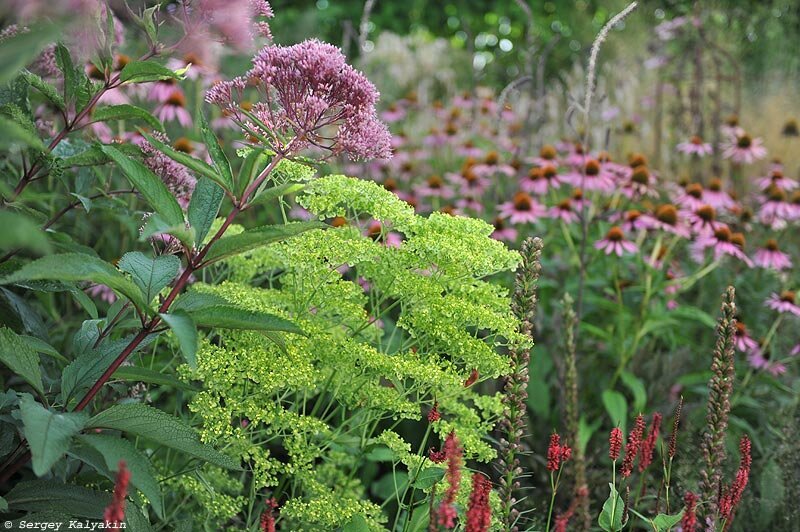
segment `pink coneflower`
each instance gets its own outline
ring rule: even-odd
[[[125,521],[125,504],[128,487],[130,481],[131,473],[127,468],[124,460],[120,460],[118,464],[118,472],[116,478],[112,500],[109,506],[105,508],[103,516],[106,525],[119,525]]]
[[[520,191],[515,194],[512,201],[499,205],[499,212],[501,217],[509,219],[510,223],[515,224],[533,223],[545,214],[545,208],[525,192]]]
[[[731,256],[740,260],[745,263],[748,267],[752,268],[754,264],[743,251],[745,241],[743,233],[732,233],[728,227],[724,226],[719,226],[713,233],[709,234],[704,233],[699,235],[692,246],[691,254],[697,262],[703,263],[705,249],[712,248],[715,261],[726,255]]]
[[[609,437],[609,457],[615,462],[619,457],[621,452],[623,441],[623,437],[621,429],[618,427],[614,427],[611,431]]]
[[[554,219],[558,219],[568,224],[578,221],[579,217],[572,207],[572,202],[569,198],[564,200],[563,200],[556,205],[548,209],[546,213],[546,217]]]
[[[781,313],[790,313],[800,317],[800,307],[796,303],[794,291],[785,290],[779,294],[773,292],[765,302],[766,306]]]
[[[388,123],[396,122],[402,120],[406,115],[406,110],[402,106],[395,103],[391,103],[387,109],[380,114],[382,120]]]
[[[718,178],[714,178],[710,180],[708,188],[705,189],[703,193],[703,200],[716,209],[731,209],[736,203],[733,199],[727,192],[723,190],[722,181]]]
[[[627,198],[636,198],[644,196],[656,196],[657,192],[654,187],[654,182],[651,173],[647,167],[643,165],[639,165],[629,171],[629,179],[621,189],[621,191]]]
[[[758,342],[750,336],[745,325],[741,320],[737,320],[736,324],[735,341],[735,345],[738,350],[745,353],[750,353],[759,349]]]
[[[595,248],[599,249],[605,252],[606,255],[613,253],[620,257],[625,253],[635,254],[638,249],[636,244],[625,239],[624,234],[621,228],[617,226],[613,226],[607,233],[605,237],[595,243]]]
[[[618,213],[614,216],[611,217],[612,221],[622,221],[622,229],[626,232],[633,233],[642,230],[649,229],[653,227],[652,219],[642,215],[642,213],[636,209],[632,209],[627,211]]]
[[[693,136],[687,141],[682,142],[677,145],[677,151],[689,155],[694,155],[698,157],[702,157],[711,154],[713,150],[711,144],[704,142],[702,138],[698,136]]]
[[[544,145],[540,150],[539,156],[528,161],[537,166],[542,167],[550,165],[557,167],[558,165],[558,151],[553,145]]]
[[[181,57],[175,57],[168,60],[166,66],[173,70],[179,70],[188,68],[185,75],[188,79],[196,80],[197,79],[202,79],[208,83],[211,77],[217,75],[217,57],[214,57],[212,61],[193,52],[188,52]],[[209,46],[210,50],[218,52],[213,56],[218,56],[221,51],[221,47],[217,47]]]
[[[116,293],[110,288],[105,285],[99,284],[95,284],[86,289],[86,291],[90,296],[101,299],[100,300],[110,304],[114,303],[117,299]]]
[[[657,207],[653,214],[643,215],[647,217],[650,224],[654,227],[667,232],[674,234],[683,238],[689,238],[691,234],[690,227],[682,219],[677,208],[671,204],[664,204]]]
[[[558,174],[557,169],[554,165],[549,164],[541,167],[532,167],[525,178],[520,182],[520,187],[523,191],[539,195],[544,195],[549,189],[557,189],[561,184],[561,180]]]
[[[762,190],[767,190],[773,185],[787,191],[795,189],[798,185],[797,181],[785,175],[780,167],[772,169],[770,174],[756,180],[756,185]]]
[[[389,231],[385,231],[382,223],[374,219],[367,227],[365,231],[365,236],[367,236],[378,242],[382,242],[386,247],[399,248],[402,244],[402,237],[397,233]]]
[[[454,505],[458,491],[461,478],[462,450],[458,440],[453,431],[445,439],[444,449],[447,459],[446,479],[447,483],[447,488],[441,501],[437,511],[437,521],[439,525],[451,530],[455,525],[455,521],[457,516],[457,512]]]
[[[747,354],[748,363],[754,368],[767,372],[776,377],[786,372],[787,369],[785,365],[777,361],[770,360],[768,357],[769,353],[764,353],[760,347],[758,347]]]
[[[694,211],[703,206],[708,204],[704,197],[704,190],[701,184],[697,183],[690,183],[684,187],[684,189],[673,199],[678,206],[690,211]]]
[[[787,194],[783,189],[775,185],[771,185],[766,191],[761,205],[758,214],[759,221],[769,226],[774,229],[781,229],[786,226],[786,221],[794,218],[794,208],[793,204],[787,201]]]
[[[800,343],[799,343],[793,347],[789,354],[792,357],[800,355]]]
[[[607,192],[615,189],[614,174],[602,166],[600,162],[595,159],[588,159],[583,167],[582,171],[576,170],[566,175],[564,179],[574,186],[580,187],[585,190],[595,190],[603,192]]]
[[[481,163],[476,164],[472,169],[477,176],[484,177],[496,174],[503,174],[510,177],[516,175],[516,169],[511,165],[500,162],[499,154],[495,151],[489,151],[486,155]]]
[[[441,177],[441,176],[433,174],[426,180],[425,184],[416,188],[416,193],[422,197],[435,197],[447,199],[454,197],[454,191],[447,185]]]
[[[585,165],[588,159],[587,155],[582,144],[578,143],[571,143],[563,147],[567,147],[567,152],[563,159],[563,163],[567,166],[579,169]]]
[[[191,127],[192,123],[192,119],[191,115],[185,108],[186,101],[183,91],[176,87],[164,102],[155,109],[155,115],[163,122],[177,120],[183,127]]]
[[[140,86],[149,88],[146,96],[148,100],[150,100],[162,103],[168,99],[176,89],[180,90],[175,79],[172,79],[157,81],[151,84],[147,87],[147,85]]]
[[[642,414],[639,414],[635,420],[634,426],[629,434],[627,443],[625,447],[625,454],[620,473],[623,478],[627,478],[632,473],[635,459],[639,452],[643,440],[645,428],[645,423]]]
[[[792,264],[790,256],[779,249],[776,239],[768,239],[764,246],[756,251],[754,259],[755,264],[762,268],[780,271],[786,269],[791,268]]]
[[[474,197],[470,196],[470,197],[463,198],[456,201],[456,207],[454,214],[465,216],[469,216],[469,213],[481,213],[484,211],[484,207],[483,203]]]
[[[560,436],[555,432],[551,435],[547,452],[547,462],[546,466],[548,471],[556,471],[560,469],[562,463],[568,461],[572,455],[572,449],[567,445],[561,445]]]
[[[466,532],[484,532],[488,531],[491,521],[491,508],[489,504],[489,495],[491,491],[491,482],[481,473],[477,472],[472,475],[472,489],[469,500],[468,507],[466,514]]]
[[[494,231],[491,236],[496,239],[508,242],[512,242],[516,240],[518,234],[516,229],[505,224],[504,220],[500,217],[496,217],[494,223]]]
[[[760,138],[753,138],[744,132],[738,132],[737,135],[731,137],[729,141],[723,144],[723,156],[738,164],[749,164],[757,160],[763,159],[767,155],[767,151]]]
[[[716,210],[709,205],[703,205],[693,211],[687,213],[688,220],[693,232],[698,235],[708,235],[721,228],[727,225],[716,221]]]
[[[278,506],[278,501],[273,497],[265,500],[266,509],[262,512],[260,522],[260,528],[262,532],[276,532],[275,519],[275,511]]]

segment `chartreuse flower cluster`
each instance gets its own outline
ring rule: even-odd
[[[396,469],[412,474],[433,464],[403,439],[398,424],[420,423],[419,433],[427,431],[423,414],[436,400],[442,418],[431,426],[442,442],[450,431],[456,431],[468,458],[487,462],[496,456],[486,437],[503,411],[499,396],[478,394],[475,382],[507,374],[510,366],[504,347],[526,343],[510,310],[507,291],[482,279],[516,267],[520,256],[489,237],[493,227],[481,221],[437,214],[424,218],[390,192],[373,183],[343,176],[330,176],[311,182],[297,201],[322,219],[341,215],[347,222],[325,230],[310,231],[284,242],[269,245],[226,260],[231,280],[216,286],[197,284],[193,290],[214,293],[242,307],[287,317],[303,328],[304,334],[262,335],[254,332],[224,331],[212,342],[204,340],[197,356],[197,370],[183,369],[184,377],[204,383],[190,407],[202,419],[201,437],[243,459],[253,469],[254,489],[268,488],[283,500],[280,516],[295,529],[329,530],[342,526],[358,513],[373,529],[385,529],[387,518],[361,481],[367,450],[382,445],[391,452]],[[399,246],[386,246],[382,237],[364,236],[361,226],[367,220],[379,220],[383,228],[404,235]]]

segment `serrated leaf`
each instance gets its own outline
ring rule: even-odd
[[[146,123],[152,128],[159,131],[164,131],[162,123],[154,116],[144,109],[130,104],[120,104],[118,105],[99,107],[93,111],[91,117],[93,122],[103,122],[115,120],[140,120]]]
[[[46,342],[36,337],[25,335],[19,335],[18,338],[22,341],[27,344],[29,348],[36,352],[50,356],[64,362],[68,362],[68,360],[56,350],[56,349]]]
[[[147,304],[140,289],[109,263],[88,255],[76,253],[66,253],[47,256],[27,264],[18,270],[0,280],[0,284],[9,284],[22,281],[41,280],[82,281],[89,281],[107,286],[117,293],[130,299],[134,305],[141,309],[147,308]]]
[[[140,252],[129,252],[124,254],[117,264],[119,269],[130,274],[133,280],[142,291],[148,304],[158,295],[161,290],[174,280],[180,270],[181,262],[179,258],[173,255],[161,255],[153,257],[149,257]]]
[[[187,362],[192,369],[196,369],[196,354],[198,343],[198,333],[194,322],[188,313],[180,308],[170,313],[163,313],[159,315],[163,320],[171,329],[178,340],[182,352]]]
[[[6,496],[10,508],[29,512],[44,511],[64,513],[69,516],[101,519],[105,508],[111,501],[111,493],[93,490],[72,484],[64,484],[48,480],[35,480],[18,482]]]
[[[433,467],[427,468],[420,472],[420,473],[412,484],[413,487],[422,490],[430,488],[444,477],[445,471],[442,467]]]
[[[44,231],[28,217],[20,213],[7,210],[2,210],[0,213],[0,225],[3,229],[0,233],[0,249],[6,250],[25,249],[33,251],[37,253],[47,253],[51,251],[51,246]]]
[[[616,425],[618,424],[623,433],[626,433],[626,427],[628,411],[627,402],[624,396],[620,393],[613,390],[605,390],[602,395],[602,400],[608,414],[611,419],[612,424]]]
[[[0,330],[0,361],[6,366],[21,377],[40,393],[43,393],[43,389],[41,373],[39,365],[39,357],[26,341],[8,328],[2,327]]]
[[[230,305],[216,305],[197,309],[187,312],[194,322],[201,327],[216,327],[226,329],[259,330],[268,331],[281,331],[299,334],[303,334],[302,329],[292,322],[288,320],[272,314],[244,309]]]
[[[43,80],[40,76],[27,70],[23,70],[21,73],[21,77],[32,87],[36,89],[49,100],[59,109],[62,110],[66,109],[66,105],[57,88]]]
[[[116,370],[112,378],[130,382],[144,382],[146,383],[173,387],[186,390],[193,390],[193,387],[169,374],[157,372],[157,371],[137,366],[127,365],[123,365]]]
[[[13,145],[17,145],[21,144],[35,149],[39,151],[45,151],[44,145],[39,137],[24,127],[14,121],[3,116],[0,116],[0,148],[7,148]]]
[[[221,179],[221,184],[225,190],[232,191],[234,187],[233,177],[229,161],[220,145],[218,140],[210,128],[205,116],[201,111],[200,116],[200,127],[201,133],[209,154]]]
[[[125,65],[120,73],[120,81],[127,82],[136,83],[169,79],[180,79],[179,74],[166,67],[152,61],[131,61]]]
[[[117,164],[132,184],[145,198],[153,209],[159,214],[165,222],[171,226],[177,226],[184,223],[183,211],[175,198],[169,191],[163,181],[159,178],[141,162],[132,159],[110,145],[103,145],[101,149]]]
[[[117,472],[119,460],[124,460],[131,474],[130,479],[131,484],[141,491],[148,499],[159,517],[163,518],[164,506],[160,486],[155,478],[149,460],[129,440],[102,434],[88,434],[79,436],[79,441],[98,451],[103,456],[107,468],[113,472]]]
[[[229,256],[236,255],[256,248],[287,239],[313,229],[320,229],[327,226],[317,221],[296,222],[280,225],[263,226],[247,230],[241,233],[221,238],[212,245],[204,258],[204,263],[212,263]]]
[[[184,222],[176,225],[171,225],[164,221],[162,217],[157,212],[148,217],[146,222],[140,233],[140,240],[145,241],[154,235],[172,235],[189,247],[193,246],[195,239],[195,231],[193,227],[189,227]]]
[[[188,209],[188,220],[190,225],[195,231],[195,239],[198,244],[202,243],[207,235],[219,211],[224,195],[224,190],[216,183],[207,177],[201,176],[197,181],[195,188],[192,194]]]
[[[215,169],[204,161],[195,158],[181,151],[177,150],[143,131],[140,132],[150,144],[175,161],[203,176],[207,177],[224,188],[225,184],[224,181]]]
[[[23,430],[25,437],[28,441],[32,458],[33,471],[38,476],[43,476],[68,450],[71,440],[84,426],[88,416],[82,413],[70,413],[58,414],[51,412],[38,403],[29,394],[23,394],[20,398],[20,412],[23,424]]]
[[[230,301],[216,294],[202,292],[191,289],[184,293],[175,301],[171,307],[172,311],[180,309],[191,312],[210,306],[221,306],[231,305]]]
[[[130,403],[115,405],[91,418],[87,424],[87,428],[103,428],[117,430],[133,435],[148,439],[165,446],[188,454],[227,469],[237,469],[238,465],[233,459],[200,442],[195,430],[179,419],[155,408],[140,403]]]
[[[598,519],[599,526],[606,532],[616,532],[622,530],[622,516],[624,509],[624,503],[622,499],[619,495],[613,484],[609,483],[610,491],[610,496],[605,502],[601,513]]]

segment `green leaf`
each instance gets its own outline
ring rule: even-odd
[[[0,285],[33,280],[88,281],[108,286],[117,293],[130,299],[134,305],[141,309],[148,308],[140,289],[109,263],[88,255],[76,253],[66,253],[43,257],[25,265],[18,270],[0,280]]]
[[[442,467],[428,467],[420,473],[412,484],[413,487],[422,490],[430,488],[444,477],[445,471]]]
[[[89,100],[89,93],[91,90],[90,82],[83,70],[76,68],[69,51],[61,42],[56,45],[55,56],[56,62],[64,77],[64,83],[65,101],[69,103],[74,102],[77,110],[82,110],[83,104]]]
[[[217,183],[206,177],[201,176],[197,181],[196,185],[191,198],[188,209],[188,220],[190,225],[195,231],[195,238],[199,245],[203,242],[215,219],[219,211],[224,195],[224,191]]]
[[[131,474],[130,482],[147,497],[159,517],[163,518],[164,506],[160,487],[154,475],[149,459],[128,440],[112,436],[100,434],[88,434],[79,436],[79,441],[98,451],[103,456],[107,468],[113,472],[117,472],[120,459],[124,461]]]
[[[23,67],[33,61],[46,45],[57,39],[56,27],[51,25],[41,26],[32,27],[26,32],[20,32],[0,43],[0,84],[4,84],[14,78]]]
[[[354,514],[342,528],[342,532],[368,532],[371,530],[365,518],[360,514]]]
[[[147,405],[136,403],[115,405],[91,418],[87,424],[87,428],[103,428],[123,431],[129,434],[148,439],[165,446],[188,454],[227,469],[237,469],[238,465],[231,457],[227,456],[200,442],[199,438],[193,428],[187,425],[180,419]]]
[[[379,479],[370,485],[370,491],[376,498],[384,500],[398,496],[403,493],[409,482],[408,473],[402,470],[398,470],[394,472],[388,472]]]
[[[148,304],[152,301],[164,287],[174,280],[178,273],[181,263],[180,259],[173,255],[161,255],[153,257],[149,257],[140,252],[129,252],[124,254],[118,263],[118,269],[130,273],[133,280],[142,291]]]
[[[19,335],[18,339],[26,343],[29,348],[38,353],[45,354],[63,362],[68,362],[68,359],[59,353],[56,349],[46,342],[36,337],[24,335]]]
[[[91,117],[93,122],[106,122],[116,120],[140,120],[145,122],[152,128],[159,131],[164,131],[162,123],[155,117],[147,111],[139,107],[129,104],[121,104],[117,105],[96,108],[92,113]]]
[[[141,193],[156,212],[160,214],[163,220],[171,226],[176,226],[184,223],[183,211],[175,198],[169,191],[161,179],[140,162],[132,159],[110,145],[103,145],[101,149],[121,168],[123,172],[136,189]]]
[[[634,396],[634,403],[633,408],[635,412],[641,412],[645,411],[647,400],[647,394],[644,382],[629,371],[623,371],[620,375],[622,382],[627,386]]]
[[[172,387],[185,390],[193,390],[193,387],[169,374],[157,372],[157,371],[137,366],[123,365],[117,369],[113,375],[113,378],[129,382],[144,382],[146,383]]]
[[[45,147],[40,138],[21,125],[12,120],[0,115],[0,148],[8,148],[14,145],[20,144],[34,148],[40,151],[45,151]]]
[[[613,484],[609,483],[610,491],[610,496],[605,502],[601,513],[598,519],[599,526],[606,532],[616,532],[621,530],[623,525],[622,520],[622,516],[624,509],[624,503],[622,499],[619,495]]]
[[[596,419],[590,424],[587,423],[585,415],[582,415],[579,421],[578,434],[578,441],[577,445],[581,453],[585,455],[586,449],[589,441],[592,435],[600,426],[602,422],[600,419]]]
[[[201,327],[216,327],[226,329],[258,330],[267,331],[281,331],[299,334],[303,334],[303,330],[289,320],[267,313],[248,310],[230,305],[214,305],[193,310],[188,313],[196,324]]]
[[[61,380],[62,396],[66,405],[75,394],[87,389],[105,372],[132,340],[134,336],[128,336],[117,340],[103,342],[96,348],[87,347],[80,351],[78,357],[74,360],[63,370]],[[137,346],[137,350],[143,348],[152,340],[153,335],[149,336]]]
[[[120,73],[120,81],[134,83],[172,79],[181,79],[180,75],[176,72],[170,69],[152,61],[132,61],[125,65]]]
[[[205,116],[201,111],[200,116],[200,129],[209,154],[221,179],[221,184],[225,190],[232,191],[234,187],[233,177],[229,161],[220,145],[218,140],[209,127]]]
[[[101,519],[105,508],[111,501],[111,493],[91,490],[87,488],[71,484],[64,484],[48,480],[20,481],[6,496],[10,509],[23,510],[28,512],[43,511],[61,512],[70,516],[83,517],[93,519]]]
[[[73,437],[84,427],[87,417],[84,413],[72,413],[56,414],[46,409],[28,394],[22,394],[20,398],[20,412],[23,424],[23,430],[25,437],[28,441],[32,458],[33,471],[38,476],[43,476],[67,451]]]
[[[626,399],[621,393],[611,390],[605,390],[602,395],[602,401],[611,420],[614,425],[618,424],[623,433],[626,433],[627,415],[627,410],[628,411]]]
[[[226,257],[239,254],[247,251],[292,237],[313,229],[320,229],[327,226],[317,221],[297,222],[280,225],[263,226],[247,230],[239,234],[221,238],[212,245],[204,258],[204,262],[211,263]]]
[[[43,387],[38,355],[23,338],[19,336],[10,329],[3,327],[0,330],[0,361],[6,366],[21,377],[33,387],[38,393],[43,393]]]
[[[44,231],[28,217],[20,213],[7,210],[2,210],[0,213],[0,225],[3,229],[0,233],[0,249],[6,250],[21,249],[25,249],[40,253],[47,253],[51,251],[51,246]]]
[[[184,222],[175,225],[171,225],[164,221],[160,214],[155,213],[148,217],[146,222],[140,233],[140,240],[145,241],[153,235],[164,234],[173,235],[189,247],[193,246],[195,239],[195,229],[187,226]]]
[[[8,504],[5,498],[1,497],[0,498],[0,511],[3,512],[7,511],[8,509]]]
[[[250,203],[250,205],[254,205],[266,203],[280,197],[301,192],[307,185],[304,183],[286,183],[278,186],[266,189],[256,195],[254,199]]]
[[[787,506],[783,506],[786,493],[785,483],[783,477],[784,472],[778,464],[773,460],[769,460],[764,467],[758,478],[759,494],[759,504],[756,513],[759,530],[769,530],[771,524],[782,508],[788,508],[789,502],[787,501]],[[787,471],[787,474],[791,475],[791,473]]]
[[[180,296],[173,304],[171,308],[173,312],[176,310],[181,309],[191,313],[192,312],[210,306],[231,305],[231,302],[216,294],[206,293],[195,290],[189,290]]]
[[[66,109],[66,105],[62,97],[59,93],[57,88],[46,82],[39,76],[27,70],[23,70],[21,73],[21,77],[32,87],[36,89],[49,100],[59,109],[62,110]]]
[[[149,143],[175,161],[194,171],[200,175],[207,177],[224,188],[226,187],[225,181],[212,166],[183,152],[177,150],[165,143],[142,131],[141,133]]]
[[[180,309],[176,309],[171,314],[163,313],[159,315],[172,330],[178,340],[182,352],[187,362],[192,369],[196,369],[196,354],[198,343],[198,333],[194,322],[188,313]]]
[[[670,530],[680,522],[684,514],[684,510],[683,510],[677,514],[672,515],[664,514],[659,514],[651,521],[653,525],[657,530],[657,532],[666,532]]]

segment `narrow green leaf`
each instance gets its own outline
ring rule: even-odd
[[[636,412],[642,412],[646,410],[647,394],[644,382],[629,371],[623,371],[620,375],[622,382],[626,385],[633,395],[634,401],[633,410]]]
[[[176,309],[171,314],[163,313],[159,315],[172,330],[178,340],[182,352],[187,362],[192,369],[196,369],[196,354],[198,343],[198,333],[194,322],[188,313],[180,309]]]
[[[101,149],[121,168],[123,172],[136,189],[141,193],[156,212],[160,214],[164,221],[173,227],[184,223],[183,211],[175,198],[169,191],[164,183],[150,170],[140,162],[132,159],[110,145],[103,145]]]
[[[169,79],[180,79],[180,75],[176,72],[170,69],[152,61],[132,61],[125,65],[120,73],[120,81],[125,82],[134,82],[136,83]]]
[[[195,290],[189,290],[180,296],[171,307],[172,312],[179,309],[185,310],[190,313],[203,308],[213,306],[222,306],[231,305],[231,302],[216,294],[206,293]]]
[[[180,380],[169,374],[158,372],[150,369],[137,366],[127,365],[123,365],[117,369],[113,375],[113,378],[128,382],[142,382],[164,386],[169,386],[185,390],[195,390],[192,386]]]
[[[626,399],[621,393],[611,390],[605,390],[602,395],[602,400],[608,414],[611,419],[612,424],[616,425],[618,424],[623,433],[626,433],[626,429],[628,410]]]
[[[201,175],[207,177],[221,186],[225,188],[226,184],[217,171],[211,166],[205,162],[175,149],[145,132],[141,132],[147,141],[166,155],[175,161],[183,165]]]
[[[7,210],[0,211],[0,225],[3,229],[0,233],[0,249],[6,250],[21,249],[25,249],[40,253],[47,253],[51,251],[51,246],[44,231],[35,223],[30,218],[20,213]]]
[[[164,131],[162,123],[154,116],[144,109],[130,104],[121,104],[117,105],[96,108],[91,115],[93,122],[104,122],[116,120],[140,120],[146,123],[152,128],[159,131]]]
[[[115,405],[91,418],[87,424],[87,428],[103,428],[123,431],[129,434],[148,439],[165,446],[188,454],[216,465],[229,469],[237,469],[238,465],[232,458],[217,451],[207,445],[201,443],[194,429],[179,419],[155,408],[139,403],[129,403]]]
[[[148,304],[152,301],[164,287],[174,280],[179,271],[181,263],[179,258],[173,255],[161,255],[153,257],[149,257],[140,252],[129,252],[124,254],[118,263],[118,269],[131,274],[132,279],[142,291]]]
[[[62,110],[66,109],[66,105],[62,97],[56,88],[42,79],[41,77],[25,69],[21,73],[21,77],[32,87],[36,89],[49,100],[59,109]]]
[[[224,190],[216,183],[207,177],[201,176],[197,181],[196,185],[191,198],[188,209],[188,220],[190,225],[195,231],[195,238],[198,244],[202,243],[207,235],[219,211],[224,195]]]
[[[45,151],[45,147],[40,138],[21,125],[12,120],[0,115],[0,148],[8,148],[12,146],[21,144],[35,149],[41,151]]]
[[[286,183],[278,186],[266,189],[256,195],[254,199],[249,203],[253,205],[263,204],[283,196],[297,193],[303,190],[307,185],[303,183]]]
[[[89,434],[79,436],[79,441],[98,451],[103,456],[107,468],[114,473],[118,470],[118,464],[122,459],[131,473],[131,484],[141,491],[148,499],[159,517],[163,518],[164,509],[162,496],[160,487],[155,477],[148,458],[144,455],[128,440],[112,436],[100,434]]]
[[[72,484],[65,484],[48,480],[35,480],[18,482],[6,496],[11,509],[29,512],[43,511],[60,512],[72,517],[83,517],[91,519],[101,519],[105,508],[111,501],[111,493],[93,490]]]
[[[234,187],[233,177],[229,161],[222,148],[217,138],[211,130],[205,116],[201,111],[200,116],[200,129],[209,154],[222,181],[221,184],[225,190],[232,191]]]
[[[282,225],[263,226],[247,230],[239,234],[221,238],[212,245],[204,258],[205,262],[210,263],[215,262],[226,257],[238,254],[295,236],[307,231],[326,227],[323,223],[316,221],[294,222]]]
[[[3,326],[0,330],[0,361],[6,366],[21,377],[33,387],[38,393],[43,393],[43,387],[38,355],[25,340],[24,337],[20,337],[10,329]]]
[[[217,327],[227,329],[259,330],[268,331],[281,331],[299,334],[303,334],[303,330],[289,320],[267,313],[253,311],[233,306],[217,305],[208,307],[198,308],[188,313],[198,326],[205,327]]]
[[[29,394],[22,394],[20,398],[20,412],[23,423],[23,430],[25,437],[28,441],[32,458],[33,471],[38,476],[43,476],[68,450],[71,440],[84,426],[87,419],[86,415],[82,413],[74,413],[56,414],[48,410],[38,403]]]
[[[138,287],[110,264],[92,256],[78,253],[66,253],[43,257],[25,265],[18,270],[0,280],[0,285],[33,280],[90,281],[99,284],[106,285],[117,293],[130,299],[134,305],[141,309],[148,308],[142,293]]]
[[[25,335],[19,335],[18,337],[20,341],[26,343],[29,348],[38,353],[45,354],[65,363],[69,360],[59,353],[56,349],[46,342],[36,337]]]

